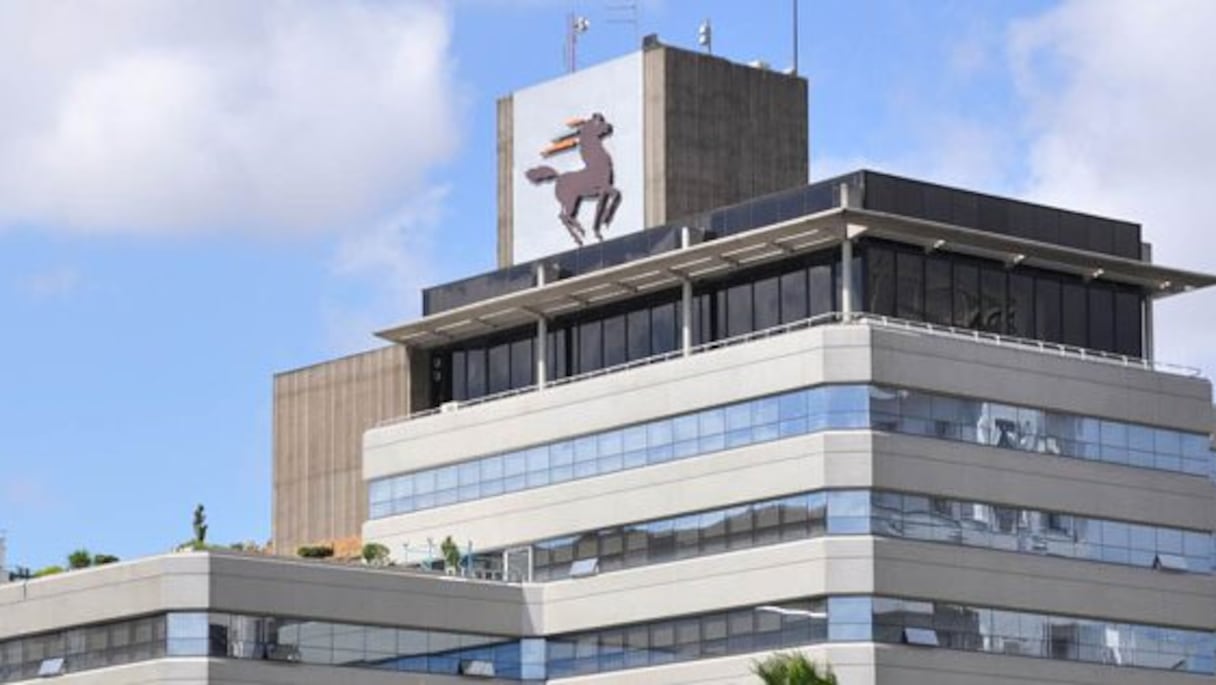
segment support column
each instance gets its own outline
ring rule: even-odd
[[[547,379],[547,319],[540,317],[537,321],[537,337],[535,346],[536,358],[536,384],[539,390],[545,387]]]
[[[842,253],[841,280],[841,312],[844,322],[852,319],[853,308],[852,304],[853,250],[852,240],[846,235],[841,245]]]
[[[692,333],[692,283],[690,278],[684,277],[682,281],[681,332],[681,349],[683,356],[690,356],[693,338]],[[681,249],[687,249],[691,243],[690,227],[684,226],[681,230],[680,238],[681,242]]]
[[[541,314],[537,319],[537,337],[534,345],[536,369],[536,385],[538,389],[544,389],[547,381],[547,319]],[[534,275],[535,287],[540,288],[546,284],[545,264],[541,263],[536,265]]]

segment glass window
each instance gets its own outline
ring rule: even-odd
[[[651,356],[651,342],[650,309],[645,308],[640,310],[629,313],[627,321],[628,333],[628,356],[631,361]]]
[[[1086,295],[1084,286],[1077,283],[1064,283],[1062,287],[1062,329],[1061,342],[1070,345],[1085,347],[1087,342],[1087,320]]]
[[[733,337],[753,331],[752,300],[752,285],[746,283],[726,289],[726,337]]]
[[[488,392],[492,394],[510,389],[511,372],[510,353],[510,344],[502,344],[491,347],[488,352],[488,369],[489,373]]]
[[[893,316],[896,312],[896,274],[895,255],[891,250],[871,245],[865,249],[867,281],[866,285],[867,311],[875,314]],[[812,292],[814,292],[814,283],[812,283]]]
[[[922,254],[899,251],[896,256],[897,283],[896,292],[896,317],[918,321],[925,320],[924,309],[925,275],[924,270],[924,258]]]
[[[996,333],[1005,333],[1007,329],[1006,290],[1006,274],[1003,268],[986,266],[981,271],[981,316],[980,329]]]
[[[802,269],[780,276],[781,314],[780,319],[781,323],[788,323],[804,319],[809,316],[809,302],[806,270]]]
[[[487,392],[487,385],[488,379],[484,347],[467,350],[467,375],[466,398],[474,398],[484,396]]]
[[[1115,294],[1115,343],[1113,349],[1116,353],[1137,357],[1143,356],[1142,343],[1142,309],[1141,298],[1137,293],[1121,290]]]
[[[939,255],[927,257],[925,263],[925,320],[931,323],[948,326],[953,325],[952,307],[953,303],[953,294],[951,288],[951,267],[950,260]]]
[[[833,266],[829,264],[811,266],[808,271],[810,304],[809,315],[814,316],[831,312],[836,310],[833,271]]]
[[[1115,334],[1114,317],[1114,294],[1112,290],[1095,284],[1090,284],[1089,289],[1088,313],[1089,319],[1088,346],[1094,349],[1111,351],[1115,349],[1114,338]]]
[[[451,395],[452,399],[459,401],[468,399],[468,393],[466,373],[466,353],[463,351],[453,351],[451,358],[452,388]]]
[[[1034,299],[1034,278],[1026,273],[1014,272],[1009,277],[1008,318],[1009,327],[1008,333],[1016,337],[1033,338],[1035,334]]]
[[[773,327],[779,324],[781,320],[781,297],[778,277],[772,277],[754,282],[753,293],[754,330],[762,330]]]
[[[605,367],[615,366],[627,362],[627,341],[625,329],[625,319],[624,314],[608,318],[603,321],[603,344],[604,352],[603,363]]]
[[[652,354],[660,354],[676,350],[678,337],[676,332],[679,327],[678,321],[679,303],[669,303],[652,308],[651,337]]]
[[[534,384],[535,368],[535,357],[533,349],[533,340],[529,338],[511,344],[511,388],[518,388],[527,387]]]
[[[1035,338],[1051,342],[1060,342],[1062,338],[1061,307],[1060,283],[1053,278],[1040,276],[1036,278],[1035,291]]]
[[[972,264],[956,262],[953,269],[954,287],[954,304],[953,308],[954,326],[962,328],[976,329],[980,328],[981,316],[979,278],[979,268]]]
[[[599,320],[579,325],[577,330],[578,334],[578,373],[583,373],[603,368],[603,357],[602,324]]]

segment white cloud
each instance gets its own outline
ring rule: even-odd
[[[358,229],[393,211],[400,199],[424,187],[427,171],[451,156],[459,129],[459,103],[449,70],[449,16],[438,0],[356,1],[149,0],[52,2],[13,0],[0,6],[0,191],[0,228],[18,223],[85,232],[174,232],[229,229],[281,232]]]
[[[1154,261],[1173,266],[1216,272],[1216,207],[1209,196],[1216,185],[1216,82],[1207,71],[1216,61],[1216,44],[1209,35],[1216,26],[1216,3],[1199,0],[1074,0],[1040,16],[1015,24],[1010,34],[1011,55],[1021,97],[1028,107],[1030,184],[1028,194],[1043,201],[1143,222],[1144,239],[1154,244]],[[1203,367],[1207,376],[1216,376],[1216,333],[1211,316],[1216,310],[1216,292],[1199,292],[1164,300],[1157,308],[1157,357]]]
[[[19,289],[31,297],[39,300],[63,298],[77,290],[81,282],[81,275],[76,268],[69,266],[56,266],[21,278],[18,283]]]
[[[420,315],[420,290],[437,280],[439,271],[431,258],[435,237],[448,187],[436,186],[414,195],[410,202],[396,211],[391,217],[376,224],[369,229],[343,239],[331,263],[331,273],[352,286],[362,286],[366,296],[348,296],[324,302],[322,309],[330,350],[339,355],[370,348],[376,344],[371,332]]]

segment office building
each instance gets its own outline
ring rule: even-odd
[[[527,258],[518,252],[499,270],[425,290],[422,316],[378,332],[391,346],[363,369],[280,390],[301,395],[275,419],[279,435],[311,433],[318,462],[293,479],[348,477],[357,462],[366,504],[361,538],[386,545],[399,566],[382,569],[214,553],[171,555],[0,588],[0,682],[55,675],[71,682],[350,683],[543,682],[568,683],[749,683],[751,663],[776,650],[800,650],[832,666],[844,685],[1185,684],[1216,682],[1215,500],[1211,435],[1215,421],[1210,380],[1153,358],[1152,302],[1216,283],[1216,277],[1154,264],[1137,224],[864,170],[665,218],[631,228],[624,181],[597,186],[596,202],[620,192],[622,205],[603,236],[575,248],[571,224],[558,219],[560,192],[544,197],[550,217],[544,227],[571,248]],[[325,441],[338,432],[362,432],[360,456],[326,461]],[[622,122],[598,102],[568,126],[579,134]],[[456,577],[428,570],[449,535],[461,549]],[[306,408],[309,388],[364,397]],[[587,144],[564,133],[549,140],[558,156]],[[517,167],[514,183],[553,180]],[[586,207],[572,216],[587,230],[594,220]],[[348,495],[334,510],[360,506]],[[393,377],[381,394],[366,388]]]

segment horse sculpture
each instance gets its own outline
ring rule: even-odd
[[[612,133],[613,128],[600,113],[595,113],[588,119],[571,122],[573,142],[564,148],[577,146],[584,164],[584,169],[563,173],[559,173],[550,166],[540,166],[526,170],[525,175],[534,185],[555,180],[555,195],[561,207],[559,218],[577,244],[582,246],[587,232],[576,218],[583,199],[598,198],[592,229],[597,239],[602,240],[602,229],[610,224],[621,199],[621,193],[613,185],[613,161],[604,146],[602,139]]]

